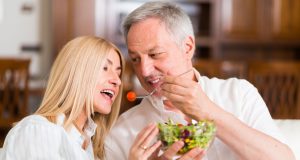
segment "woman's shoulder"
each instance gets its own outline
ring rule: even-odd
[[[38,115],[32,114],[34,115],[30,115],[25,117],[19,122],[18,121],[18,125],[20,123],[25,123],[23,124],[29,123],[33,123],[31,122],[36,123],[42,123],[49,122],[44,116]]]
[[[65,132],[64,128],[60,125],[51,122],[46,118],[42,116],[38,115],[31,115],[24,118],[20,121],[11,129],[6,137],[4,142],[2,154],[0,156],[0,160],[2,155],[5,160],[8,157],[14,157],[10,159],[60,159],[61,153],[64,152],[69,153],[73,153],[72,149],[70,146],[69,140]]]
[[[50,143],[54,145],[59,145],[60,142],[63,134],[64,130],[61,126],[55,124],[49,121],[45,117],[38,115],[31,115],[24,118],[20,121],[10,130],[5,139],[4,146],[9,145],[16,146],[20,145],[20,143],[26,144],[31,146],[34,145],[39,146],[43,144],[45,144],[45,145]]]
[[[32,127],[55,127],[53,128],[57,127],[57,125],[49,121],[48,120],[46,117],[39,115],[30,115],[28,116],[23,118],[21,121],[17,122],[14,128]]]
[[[49,136],[54,135],[59,135],[58,133],[62,132],[65,130],[61,126],[48,121],[48,119],[40,115],[31,115],[24,118],[20,121],[16,123],[16,124],[9,132],[6,138],[7,139],[13,139],[20,136],[25,138],[35,138],[40,136],[49,135]]]

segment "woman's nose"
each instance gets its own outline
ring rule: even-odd
[[[120,86],[121,85],[121,81],[120,76],[116,73],[114,73],[110,80],[110,83],[114,85],[115,86]]]

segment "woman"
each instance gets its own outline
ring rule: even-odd
[[[12,159],[16,160],[33,159],[68,159],[72,160],[103,159],[104,155],[104,139],[119,114],[122,88],[121,81],[125,63],[120,51],[117,47],[101,38],[86,36],[84,37],[79,37],[66,44],[59,54],[52,67],[48,83],[42,103],[35,114],[26,117],[10,130],[5,140],[3,148],[1,152],[0,159],[4,159],[8,160]],[[152,133],[149,137],[149,133],[154,132],[153,128],[147,128],[140,133],[147,139],[152,139],[156,136]],[[157,145],[151,149],[154,151],[159,146]],[[155,134],[158,134],[156,129]]]

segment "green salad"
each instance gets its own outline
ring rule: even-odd
[[[165,123],[158,123],[159,133],[158,139],[162,141],[162,149],[165,150],[175,142],[181,140],[184,142],[184,147],[177,153],[179,154],[183,154],[196,147],[199,147],[203,149],[207,149],[210,144],[215,136],[216,131],[216,127],[214,123],[211,121],[205,120],[197,122],[199,123],[193,124],[184,125],[180,124],[176,124],[171,120],[169,118],[169,121]]]

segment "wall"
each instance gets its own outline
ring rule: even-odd
[[[95,10],[94,8],[95,4],[95,0],[85,0],[84,2],[80,0],[52,0],[52,13],[53,31],[54,35],[53,40],[53,61],[56,56],[61,48],[70,40],[76,37],[84,35],[95,35]]]
[[[48,9],[49,3],[48,5],[49,0],[1,0],[0,12],[1,16],[0,25],[0,56],[17,57],[28,57],[31,59],[30,72],[32,76],[39,76],[43,75],[47,73],[49,68],[49,62],[48,60],[51,53],[51,42],[50,23],[48,20],[50,14],[50,10]]]

